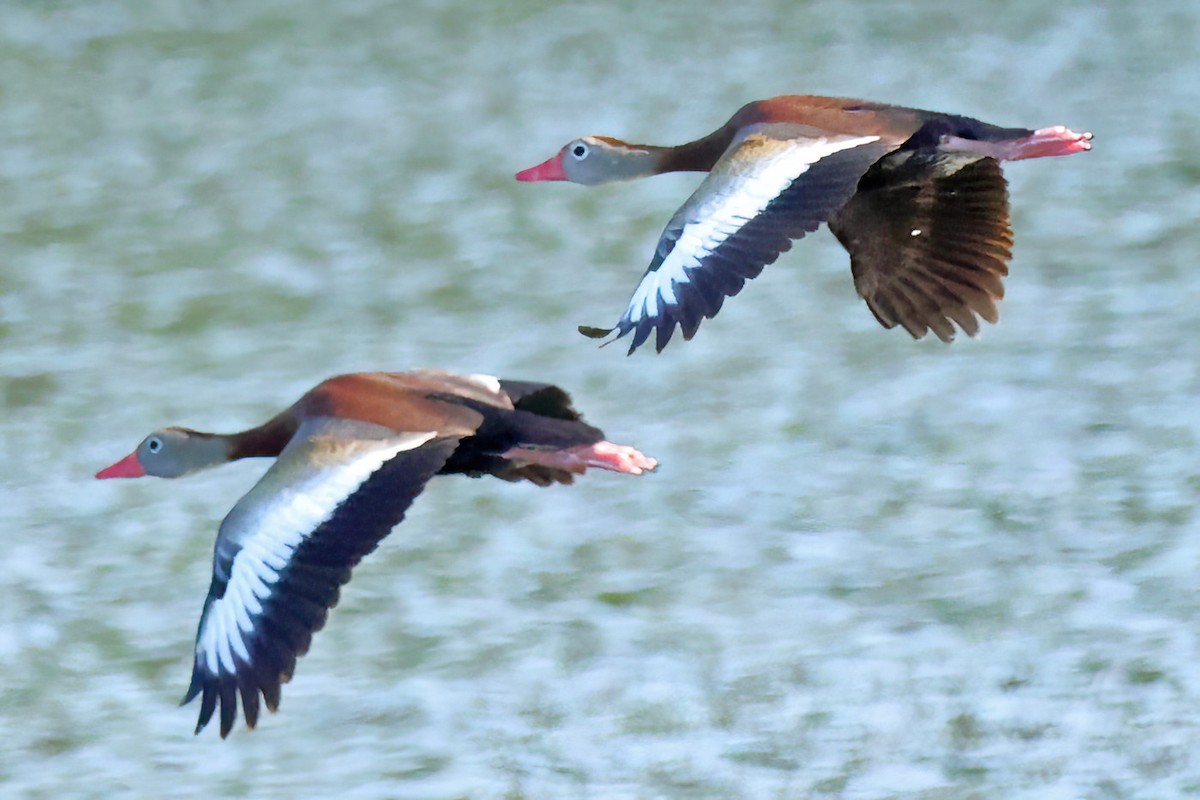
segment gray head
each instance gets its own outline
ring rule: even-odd
[[[167,478],[179,477],[229,460],[225,442],[220,437],[177,427],[170,427],[152,433],[141,442],[134,452],[96,474],[97,479],[151,476]]]
[[[554,156],[542,164],[516,173],[517,180],[526,182],[563,180],[585,185],[593,185],[645,176],[655,173],[659,164],[660,148],[632,145],[610,137],[586,136],[568,143]]]

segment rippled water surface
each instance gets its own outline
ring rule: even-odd
[[[16,797],[693,798],[1161,798],[1200,794],[1200,561],[1197,373],[1200,282],[1200,8],[1188,3],[708,2],[701,3],[29,2],[0,5],[0,520],[0,795]],[[688,342],[628,358],[578,337],[574,326],[614,321],[644,267],[661,226],[698,181],[690,174],[595,189],[511,180],[579,133],[674,144],[709,132],[746,100],[802,92],[849,95],[964,113],[1004,125],[1066,125],[1098,135],[1092,154],[1009,165],[1016,245],[1001,324],[948,347],[880,329],[854,294],[844,251],[823,231],[786,254]],[[360,569],[272,715],[256,731],[192,736],[196,705],[180,709],[218,521],[264,467],[244,462],[182,481],[95,482],[90,476],[163,424],[229,431],[259,423],[327,374],[428,365],[560,382],[605,432],[662,459],[660,473],[640,479],[604,473],[553,490],[452,477],[433,482],[402,525]]]

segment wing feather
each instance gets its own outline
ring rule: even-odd
[[[884,158],[863,177],[859,190],[830,221],[830,228],[850,254],[856,288],[880,323],[889,328],[900,325],[917,339],[931,330],[946,343],[954,339],[954,324],[973,337],[979,330],[978,316],[991,323],[998,321],[996,302],[1004,296],[1003,279],[1008,273],[1012,239],[1009,221],[1007,187],[998,162],[990,158],[946,154],[932,148],[898,152]]]
[[[236,721],[239,695],[247,727],[257,723],[260,696],[270,712],[278,707],[281,684],[291,678],[297,657],[307,652],[313,633],[322,627],[353,567],[389,533],[430,478],[439,471],[458,445],[459,436],[440,436],[434,432],[398,434],[385,427],[344,419],[322,418],[306,421],[264,477],[238,502],[222,524],[214,557],[213,579],[198,627],[192,680],[183,703],[201,696],[197,733],[219,709],[220,735],[225,738]]]
[[[653,260],[633,294],[623,316],[612,329],[580,329],[587,335],[597,337],[615,333],[614,339],[632,334],[630,353],[639,348],[657,328],[656,347],[661,351],[678,325],[689,340],[703,319],[715,316],[726,297],[735,295],[795,241],[812,231],[844,205],[869,167],[899,144],[877,136],[815,135],[798,136],[791,126],[753,126],[727,150],[698,189],[669,222],[661,237]]]

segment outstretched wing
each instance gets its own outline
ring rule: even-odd
[[[399,523],[409,505],[455,450],[460,438],[429,432],[399,434],[386,427],[358,421],[325,417],[307,420],[262,479],[238,503],[222,523],[215,550],[213,578],[198,628],[192,679],[183,704],[201,696],[197,733],[208,723],[219,704],[221,737],[226,737],[236,720],[239,695],[248,728],[256,726],[260,694],[269,710],[277,710],[282,683],[291,678],[297,657],[307,652],[313,633],[322,627],[353,567]]]
[[[854,192],[860,177],[881,157],[899,145],[878,136],[827,135],[803,126],[783,124],[751,125],[743,137],[734,141],[693,195],[675,215],[662,233],[655,255],[620,320],[612,329],[580,328],[583,334],[597,338],[616,332],[616,339],[633,333],[630,354],[657,330],[656,349],[663,350],[678,324],[686,340],[692,338],[702,320],[716,315],[725,298],[737,294],[746,283],[791,246],[791,242],[814,230],[840,208]]]
[[[977,315],[994,324],[997,320],[996,302],[1003,297],[1012,244],[1006,183],[997,160],[964,154],[942,153],[932,148],[894,153],[884,158],[863,177],[859,190],[829,222],[830,228],[848,251],[856,287],[880,323],[889,329],[900,324],[915,338],[921,338],[931,329],[945,343],[954,340],[954,322],[972,337],[980,330]]]

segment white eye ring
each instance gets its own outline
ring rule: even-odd
[[[590,150],[586,144],[582,142],[578,142],[570,148],[571,155],[577,160],[582,160],[588,156],[590,152]]]
[[[148,453],[155,454],[161,450],[163,445],[162,440],[156,437],[154,437],[148,440],[147,445]]]

